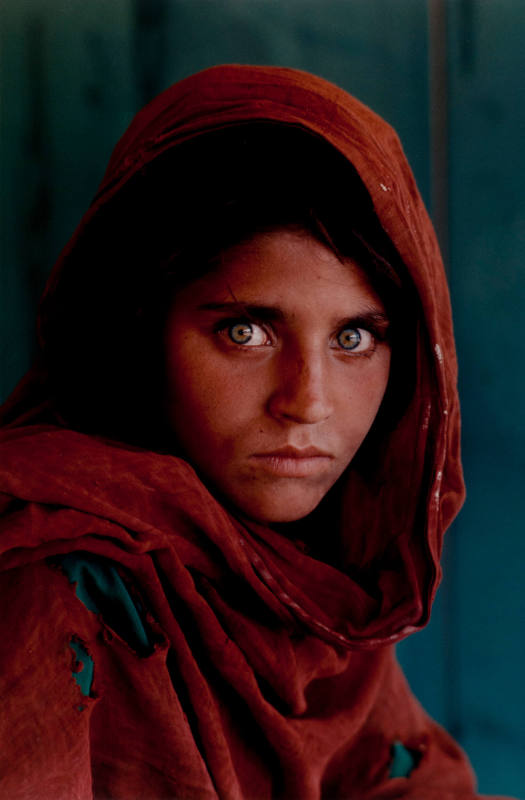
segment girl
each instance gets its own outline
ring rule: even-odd
[[[51,275],[39,312],[39,361],[3,409],[1,486],[4,514],[2,534],[4,707],[3,796],[14,798],[202,798],[310,800],[321,798],[476,798],[473,775],[462,751],[415,701],[395,660],[394,643],[426,624],[439,579],[442,535],[463,502],[455,358],[447,288],[435,238],[395,133],[369,109],[323,79],[285,68],[227,66],[208,69],[169,88],[139,113],[116,147],[97,195]]]

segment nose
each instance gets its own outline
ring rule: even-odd
[[[276,377],[276,386],[268,401],[268,411],[275,419],[291,421],[302,424],[316,424],[322,422],[330,417],[333,411],[333,406],[330,396],[330,384],[321,359],[314,356],[285,357]]]

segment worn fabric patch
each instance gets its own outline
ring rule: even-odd
[[[399,741],[395,741],[391,747],[391,753],[392,759],[390,765],[390,778],[405,777],[409,777],[414,768],[417,766],[417,759],[413,751],[407,748]]]
[[[83,552],[73,552],[56,560],[68,578],[70,582],[76,584],[76,595],[89,610],[102,616],[105,622],[134,650],[141,655],[147,655],[154,650],[154,642],[147,629],[143,611],[137,599],[133,597],[113,562],[108,559]]]
[[[71,640],[70,646],[77,658],[76,666],[78,667],[72,674],[79,687],[84,696],[89,697],[91,692],[94,670],[94,664],[93,660],[83,645],[77,640]]]

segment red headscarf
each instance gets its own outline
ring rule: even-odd
[[[202,133],[249,121],[267,120],[304,129],[327,141],[354,166],[367,189],[382,226],[404,262],[418,294],[424,320],[418,334],[416,388],[401,420],[383,444],[381,464],[366,480],[350,468],[345,480],[340,531],[352,573],[312,557],[279,533],[259,525],[244,525],[229,515],[183,460],[39,422],[34,374],[15,395],[3,416],[17,419],[3,434],[0,487],[6,512],[0,542],[8,596],[13,612],[6,615],[2,640],[9,643],[7,718],[13,734],[6,749],[15,767],[6,779],[9,797],[271,798],[474,798],[472,774],[460,750],[414,701],[395,661],[392,644],[425,624],[439,580],[443,534],[463,501],[455,356],[448,290],[434,234],[395,132],[369,109],[330,83],[301,71],[272,67],[222,66],[194,75],[166,90],[138,114],[116,147],[94,201],[51,275],[44,304],[53,300],[65,262],[91,220],[143,167],[163,153]],[[62,572],[50,569],[46,558],[80,552],[119,566],[150,635],[150,651],[142,656],[94,602],[81,601]],[[87,670],[93,668],[92,681],[84,697],[71,677],[71,645]],[[399,758],[411,761],[403,774]]]

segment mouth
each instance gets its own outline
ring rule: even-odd
[[[325,471],[335,457],[330,453],[314,447],[309,447],[301,449],[291,446],[287,446],[273,451],[253,454],[251,458],[267,472],[276,477],[293,477],[297,478],[315,476]]]

